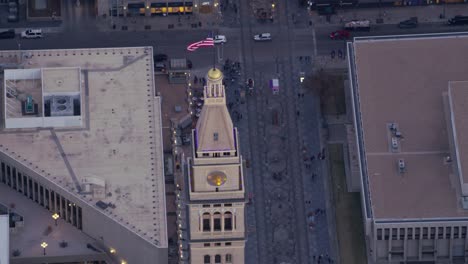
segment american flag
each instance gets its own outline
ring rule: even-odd
[[[209,37],[205,39],[191,44],[187,47],[188,52],[189,51],[194,51],[199,48],[202,47],[214,47],[214,42],[213,38]]]

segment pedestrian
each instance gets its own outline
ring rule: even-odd
[[[300,111],[298,111],[296,112],[297,116],[300,116]]]
[[[322,155],[321,156],[321,152],[318,152],[317,157],[317,159],[321,159]]]
[[[312,161],[315,159],[315,155],[312,155],[310,158],[311,162]]]
[[[334,59],[335,57],[335,50],[332,50],[331,54],[331,58]]]

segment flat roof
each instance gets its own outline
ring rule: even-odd
[[[0,151],[33,170],[121,224],[156,246],[167,247],[165,195],[161,126],[160,97],[155,97],[152,52],[152,47],[133,47],[127,48],[88,49],[72,50],[39,50],[21,51],[23,58],[21,64],[25,69],[74,67],[81,69],[82,80],[81,84],[82,114],[85,118],[84,127],[76,128],[5,129],[0,131]],[[0,56],[0,64],[3,59],[11,61],[11,56],[18,56],[18,51],[1,51]],[[58,71],[47,71],[48,79],[54,83],[61,79]],[[115,205],[104,210],[97,207],[96,202],[101,201]],[[85,192],[87,183],[91,183],[91,191],[95,190],[94,194]],[[68,76],[64,76],[63,85],[69,81]]]
[[[465,51],[468,44],[468,36],[447,36],[370,39],[356,39],[354,43],[354,60],[358,86],[360,120],[362,124],[363,140],[369,185],[369,194],[374,218],[383,219],[435,218],[452,217],[468,217],[468,210],[462,210],[459,192],[457,195],[458,182],[453,182],[452,163],[445,162],[450,153],[449,139],[452,135],[448,131],[446,100],[450,81],[461,81],[468,80],[468,56]],[[392,147],[391,140],[394,136],[389,128],[393,122],[403,137],[397,140],[397,147]],[[401,158],[405,164],[404,172],[400,173],[399,164]]]

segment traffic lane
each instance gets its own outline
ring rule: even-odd
[[[373,25],[370,31],[353,31],[349,40],[334,40],[329,37],[331,32],[342,29],[341,27],[333,26],[322,27],[316,28],[317,51],[319,55],[325,55],[329,54],[334,50],[345,50],[345,46],[346,42],[352,40],[353,37],[378,36],[404,35],[419,34],[447,33],[450,32],[468,32],[468,26],[450,26],[439,23],[421,23],[417,28],[402,29],[398,28],[398,25]]]
[[[208,36],[209,31],[184,31],[180,30],[171,32],[141,31],[132,32],[126,31],[104,32],[91,31],[81,32],[68,32],[44,34],[43,39],[20,39],[19,36],[14,39],[8,39],[0,40],[0,49],[4,50],[9,49],[17,49],[17,42],[21,43],[23,49],[29,49],[61,49],[84,48],[117,47],[146,46],[156,46],[160,45],[165,46],[178,45],[182,45],[186,47],[190,43],[204,39]]]
[[[45,34],[43,39],[21,39],[18,37],[15,39],[0,39],[0,50],[21,50],[54,49],[73,49],[96,48],[122,47],[143,46],[152,46],[154,49],[154,53],[165,53],[171,58],[187,58],[191,59],[195,67],[212,65],[215,49],[213,48],[201,48],[193,52],[188,52],[186,48],[188,44],[198,41],[204,38],[208,35],[208,31],[174,31],[152,32],[127,32],[123,31],[113,32],[95,32],[91,31],[86,33],[75,32],[75,33],[66,32],[53,34]],[[236,60],[239,56],[239,47],[240,38],[232,36],[227,43],[223,45],[224,57],[229,57]]]

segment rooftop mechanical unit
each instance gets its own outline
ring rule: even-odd
[[[74,112],[73,98],[70,96],[53,96],[51,99],[51,116],[73,116]]]

